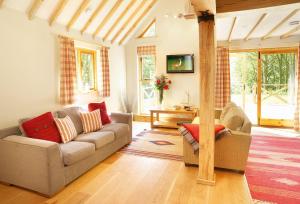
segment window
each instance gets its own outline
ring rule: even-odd
[[[153,55],[143,55],[145,56],[140,56],[139,60],[140,62],[140,91],[139,89],[140,95],[140,108],[139,112],[142,114],[149,114],[149,110],[156,105],[155,91],[152,83],[154,79],[155,75],[155,56]]]
[[[156,35],[156,19],[154,19],[146,28],[138,37],[139,38],[151,37],[155,37]]]
[[[92,50],[77,48],[77,60],[78,68],[77,72],[78,76],[78,87],[79,91],[84,92],[96,91],[97,89],[97,80],[96,55],[96,51]]]

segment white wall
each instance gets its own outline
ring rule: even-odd
[[[166,92],[165,97],[166,106],[172,106],[183,102],[187,102],[187,98],[184,92],[189,91],[191,98],[191,103],[197,105],[199,101],[199,56],[198,25],[196,20],[175,19],[172,15],[184,13],[185,1],[179,0],[172,0],[171,6],[169,0],[160,0],[155,7],[145,23],[141,26],[141,30],[156,17],[157,35],[155,38],[141,39],[134,38],[126,44],[127,79],[127,97],[130,110],[131,108],[136,114],[138,111],[138,69],[136,52],[137,46],[144,45],[156,45],[157,55],[156,53],[157,60],[156,64],[157,74],[166,73],[166,55],[173,54],[195,54],[195,74],[168,74],[169,77],[173,82],[169,91]],[[171,17],[166,18],[164,14],[169,14]]]
[[[47,22],[42,20],[36,19],[29,21],[26,15],[20,12],[7,9],[1,9],[0,16],[0,23],[1,27],[0,36],[0,128],[16,125],[19,118],[28,117],[36,115],[48,111],[53,111],[62,107],[58,104],[59,74],[59,53],[56,35],[55,33],[65,34],[63,31],[57,31],[50,29]],[[121,94],[120,84],[125,84],[125,66],[124,47],[114,46],[109,50],[111,73],[111,97],[107,98],[108,104],[109,111],[122,111]],[[102,100],[97,97],[92,100]]]

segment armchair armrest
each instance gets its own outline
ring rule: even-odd
[[[0,140],[0,154],[2,155],[0,158],[0,179],[1,181],[19,186],[33,190],[48,196],[52,195],[59,191],[64,185],[64,167],[61,153],[59,145],[54,142],[47,141],[18,136],[9,136]]]

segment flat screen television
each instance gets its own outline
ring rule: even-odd
[[[167,73],[194,73],[194,55],[192,54],[184,54],[182,55],[167,55],[167,60],[166,58],[167,64]]]

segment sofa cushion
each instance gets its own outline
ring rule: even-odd
[[[101,129],[102,128],[102,124],[100,115],[100,111],[98,108],[97,110],[90,112],[82,112],[80,113],[80,117],[82,122],[83,128],[84,133],[88,133],[96,131]]]
[[[77,133],[77,134],[81,134],[83,132],[83,128],[82,123],[80,117],[80,108],[78,107],[68,107],[70,108],[66,108],[59,111],[57,111],[57,116],[60,118],[66,118],[64,117],[69,116],[71,119],[76,129]]]
[[[103,103],[92,103],[88,104],[88,108],[90,112],[95,110],[99,109],[100,111],[101,120],[103,125],[111,123],[111,120],[107,112],[107,110],[105,102],[101,102]]]
[[[91,143],[86,142],[82,142],[72,141],[71,142],[63,144],[60,144],[60,148],[63,156],[63,160],[65,165],[71,165],[79,161],[88,157],[94,153],[95,151],[95,145]]]
[[[53,116],[51,112],[48,112],[22,123],[22,127],[27,136],[32,138],[46,140],[55,142],[60,143],[61,139],[59,131],[55,123]]]
[[[237,130],[237,131],[241,130],[242,127],[244,122],[244,118],[245,116],[242,110],[238,107],[232,107],[226,114],[221,122],[226,127],[232,130]]]
[[[131,134],[130,133],[130,129],[128,124],[120,123],[111,123],[106,125],[98,132],[110,131],[114,132],[116,138],[119,138],[125,135]]]
[[[101,132],[94,132],[78,135],[75,139],[75,141],[82,142],[88,142],[93,143],[96,147],[96,149],[98,149],[103,146],[104,146],[109,143],[113,142],[115,138],[114,133],[115,132],[107,131],[103,131]]]
[[[72,121],[69,116],[64,117],[66,118],[55,118],[55,122],[57,126],[61,136],[63,143],[66,143],[72,140],[77,136],[77,132],[75,127]]]

